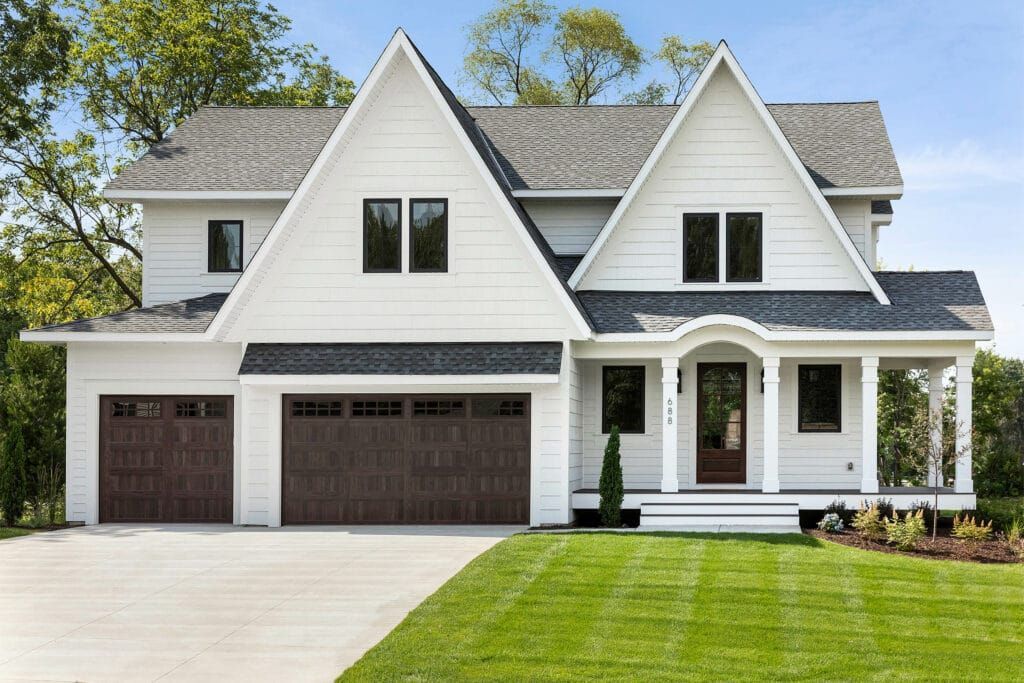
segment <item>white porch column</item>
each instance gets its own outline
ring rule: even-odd
[[[940,362],[934,362],[928,366],[929,384],[929,399],[928,408],[929,414],[934,421],[931,432],[931,439],[934,449],[940,449],[942,444],[942,407],[944,391],[944,385],[943,381],[944,367]],[[929,487],[943,484],[941,465],[929,469],[927,480]]]
[[[778,357],[766,357],[762,359],[763,369],[763,476],[762,491],[766,493],[775,493],[780,491],[779,470],[779,385],[780,381],[779,370],[780,361]]]
[[[679,357],[662,358],[663,419],[662,424],[662,467],[663,473],[661,487],[661,492],[679,492],[677,455],[678,447],[678,415],[677,374],[679,366]]]
[[[879,489],[877,469],[877,397],[878,369],[879,361],[878,357],[862,357],[862,476],[861,493],[877,493]]]
[[[957,453],[963,453],[956,463],[954,488],[957,493],[973,493],[972,462],[972,431],[973,427],[972,416],[973,368],[974,356],[963,356],[956,359],[956,403],[955,410],[956,414],[955,423],[956,430],[955,447]]]

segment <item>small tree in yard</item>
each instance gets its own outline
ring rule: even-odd
[[[621,527],[621,508],[624,497],[623,479],[620,455],[620,431],[618,425],[612,425],[605,451],[599,485],[600,500],[599,507],[600,516],[602,525],[606,527]]]
[[[932,517],[932,539],[937,538],[937,524],[939,512],[939,493],[943,483],[945,470],[956,465],[970,449],[970,442],[966,441],[958,447],[958,437],[964,434],[963,425],[955,422],[944,424],[944,411],[941,405],[936,411],[920,410],[914,416],[911,427],[908,431],[909,453],[909,460],[918,474],[927,481],[930,473],[936,473],[931,486],[933,494]],[[933,440],[932,435],[941,429],[942,438]]]
[[[20,429],[9,425],[0,448],[0,510],[8,526],[13,526],[18,523],[23,512],[27,494],[26,483],[26,452],[24,440]]]

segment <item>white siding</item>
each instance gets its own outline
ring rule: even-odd
[[[584,466],[583,458],[585,445],[584,404],[584,392],[582,366],[580,362],[570,357],[567,362],[568,370],[566,379],[569,383],[569,432],[568,436],[569,446],[568,450],[569,456],[568,468],[569,492],[582,487]]]
[[[524,199],[520,202],[557,255],[581,255],[586,252],[618,203],[617,199]]]
[[[870,222],[871,199],[855,198],[830,198],[829,202],[843,226],[851,237],[854,244],[872,271],[876,266],[875,259],[875,243]]]
[[[766,248],[765,285],[741,285],[745,288],[857,290],[864,291],[868,288],[838,238],[729,70],[720,66],[597,257],[579,289],[672,290],[703,289],[707,286],[681,284],[681,218],[684,211],[719,210],[762,211],[765,215]],[[715,285],[722,289],[738,285]]]
[[[239,388],[237,372],[242,352],[240,344],[134,344],[70,343],[67,349],[67,435],[66,456],[67,478],[66,495],[68,520],[95,523],[98,503],[98,396],[116,394],[141,394],[170,395],[194,393],[235,395],[236,441],[241,410],[238,399]]]
[[[143,206],[143,305],[147,306],[201,296],[215,292],[228,292],[239,276],[235,273],[208,273],[208,220],[243,220],[243,262],[247,264],[285,205],[280,201],[147,201]]]
[[[323,341],[433,341],[564,340],[574,324],[553,283],[530,253],[524,240],[530,238],[517,232],[408,60],[399,54],[375,90],[300,207],[261,272],[254,274],[254,285],[228,338],[250,341],[310,342]],[[403,222],[408,223],[407,200],[411,197],[449,198],[449,273],[364,274],[362,263],[362,200],[383,197],[403,199]],[[408,272],[408,230],[403,230],[404,264]]]

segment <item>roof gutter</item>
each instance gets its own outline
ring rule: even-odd
[[[287,200],[292,196],[293,192],[289,190],[249,191],[235,191],[213,190],[209,191],[191,190],[184,191],[172,190],[133,190],[111,189],[107,188],[103,193],[104,197],[113,202],[120,203],[133,203],[152,200]]]
[[[822,194],[827,197],[869,197],[876,200],[886,200],[899,199],[903,196],[904,185],[893,185],[891,186],[838,187],[824,188],[821,189]]]

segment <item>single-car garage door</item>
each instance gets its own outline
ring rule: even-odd
[[[283,419],[282,521],[286,524],[313,523],[527,523],[529,518],[530,405],[528,395],[319,395],[297,396],[284,396]]]
[[[233,402],[231,396],[103,396],[100,400],[100,522],[232,522],[233,464]]]

